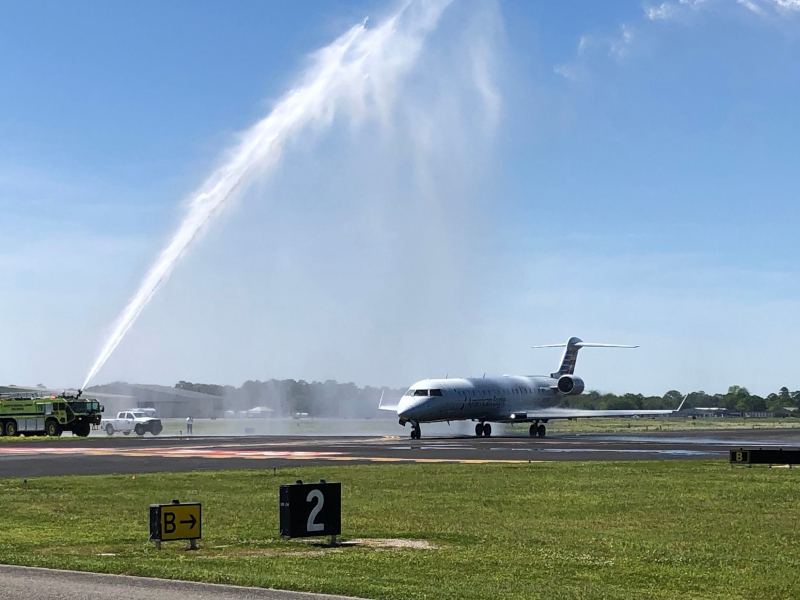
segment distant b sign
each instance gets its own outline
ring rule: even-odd
[[[729,463],[743,463],[750,464],[750,451],[748,450],[738,449],[740,450],[729,450]]]
[[[280,536],[288,538],[323,536],[335,536],[341,533],[341,483],[328,483],[321,479],[319,483],[302,483],[299,479],[296,483],[281,485],[279,494],[280,502]]]
[[[194,540],[200,539],[202,526],[201,517],[201,503],[180,503],[175,501],[171,504],[150,504],[150,539],[154,541]]]

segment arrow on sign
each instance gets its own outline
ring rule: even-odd
[[[197,519],[193,516],[195,515],[190,515],[190,519],[186,520],[180,521],[180,524],[190,524],[188,529],[193,529],[197,522]]]

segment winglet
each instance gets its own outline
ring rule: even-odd
[[[385,390],[382,390],[381,397],[379,403],[379,407],[377,407],[381,410],[385,410],[396,411],[397,409],[397,405],[389,406],[385,406],[382,404],[383,402]]]

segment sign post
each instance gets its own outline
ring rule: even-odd
[[[190,544],[189,549],[197,550],[196,540],[201,538],[202,524],[200,503],[182,503],[178,500],[173,500],[171,504],[150,504],[150,539],[155,542],[156,549],[161,549],[161,541],[189,540]]]
[[[327,482],[323,478],[317,483],[303,483],[301,479],[292,484],[280,485],[280,535],[284,538],[330,536],[330,545],[337,545],[336,536],[341,535],[341,483]]]

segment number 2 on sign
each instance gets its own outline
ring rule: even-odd
[[[319,489],[315,489],[310,491],[306,499],[307,502],[311,502],[315,499],[317,500],[317,504],[312,508],[307,521],[307,531],[324,531],[324,524],[314,522],[316,517],[323,507],[324,501],[324,497],[322,493]]]

